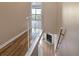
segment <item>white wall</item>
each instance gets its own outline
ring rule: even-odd
[[[17,35],[28,28],[27,25],[26,17],[30,15],[29,11],[30,13],[30,3],[18,2],[14,3],[16,2],[9,2],[11,3],[6,2],[2,3],[4,2],[0,2],[0,42],[4,43],[5,42]]]
[[[43,28],[46,33],[49,33],[47,32],[54,34],[58,32],[59,28],[60,25],[61,27],[60,23],[61,25],[61,4],[59,3],[53,2],[49,3],[51,2],[46,2],[42,4],[43,8],[42,6],[42,11],[43,19],[42,17],[43,21]]]
[[[66,34],[63,40],[59,50],[59,55],[78,55],[79,57],[79,45],[78,47],[79,43],[79,3],[63,3],[62,12],[63,28],[64,26],[66,29]]]

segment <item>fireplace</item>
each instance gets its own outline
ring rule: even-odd
[[[44,35],[45,41],[51,44],[54,44],[54,41],[53,43],[54,39],[54,35],[49,33],[44,33]]]
[[[49,43],[52,43],[52,35],[48,34],[46,34],[46,38]]]

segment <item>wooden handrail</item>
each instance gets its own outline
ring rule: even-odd
[[[65,33],[62,33],[63,29],[62,27],[60,30],[58,41],[57,44],[56,49],[58,49],[59,45],[61,42],[62,41],[61,36],[65,37],[64,36]]]

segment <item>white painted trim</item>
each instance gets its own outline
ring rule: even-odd
[[[7,45],[8,44],[13,41],[17,38],[24,34],[24,33],[28,31],[27,29],[17,35],[10,39],[6,42],[0,45],[0,49]]]

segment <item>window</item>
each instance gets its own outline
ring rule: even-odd
[[[37,18],[35,16],[37,15],[33,14],[32,15],[32,20],[35,20]]]
[[[36,14],[41,14],[41,9],[36,9]]]
[[[41,15],[37,14],[36,16],[36,20],[41,20]]]
[[[32,20],[41,20],[41,9],[32,9]]]
[[[35,9],[32,9],[32,14],[36,14],[36,13]]]

